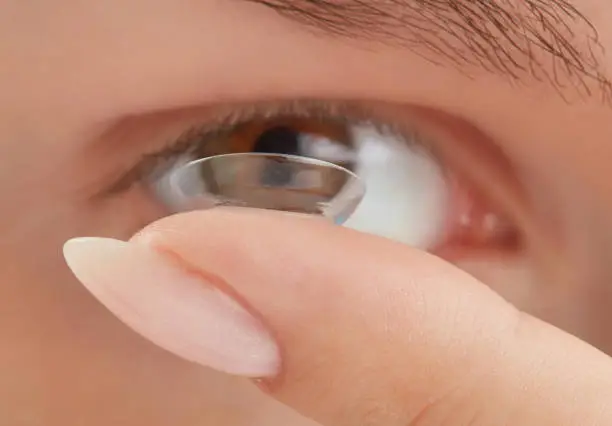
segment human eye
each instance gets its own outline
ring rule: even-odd
[[[144,156],[113,185],[113,192],[136,185],[156,207],[159,216],[180,212],[176,189],[169,184],[171,176],[182,167],[195,160],[221,154],[250,152],[298,155],[326,161],[343,167],[353,172],[365,182],[367,192],[362,202],[344,226],[396,240],[417,248],[434,251],[460,246],[464,248],[472,246],[509,250],[516,248],[516,233],[509,220],[488,205],[489,199],[477,189],[475,182],[462,168],[467,168],[465,162],[457,161],[453,154],[464,136],[455,131],[439,131],[448,126],[427,111],[374,102],[343,102],[300,100],[226,105],[209,108],[185,125],[180,134],[163,147]]]

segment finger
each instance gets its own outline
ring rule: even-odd
[[[67,245],[67,259],[82,282],[121,319],[144,336],[180,356],[234,374],[267,378],[267,389],[273,396],[327,426],[382,425],[457,425],[522,424],[588,425],[604,415],[599,405],[612,384],[609,360],[602,354],[563,333],[523,315],[470,276],[432,256],[392,242],[313,220],[302,220],[288,215],[256,212],[218,210],[177,215],[162,220],[144,230],[129,244],[88,240]]]

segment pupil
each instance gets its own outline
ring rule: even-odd
[[[294,130],[288,127],[274,127],[263,132],[255,142],[252,151],[258,153],[300,155],[299,140],[300,132]],[[290,164],[282,163],[275,165],[271,168],[264,169],[260,177],[263,185],[270,186],[283,186],[288,185],[292,182],[293,168]]]
[[[252,149],[253,152],[262,153],[270,153],[281,154],[298,155],[300,154],[299,145],[299,138],[300,132],[288,127],[274,127],[269,129],[262,133],[256,141]]]

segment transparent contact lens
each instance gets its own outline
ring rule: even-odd
[[[294,155],[250,152],[217,155],[192,161],[173,171],[169,183],[174,194],[173,204],[178,211],[207,209],[219,206],[230,206],[277,210],[320,216],[339,224],[344,223],[356,209],[365,195],[365,186],[362,180],[349,170],[335,164],[322,160]]]

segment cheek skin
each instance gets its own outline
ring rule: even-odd
[[[79,204],[66,200],[55,214],[52,203],[40,205],[32,213],[36,220],[23,214],[20,222],[13,222],[19,229],[10,240],[0,239],[0,332],[3,342],[0,352],[0,374],[3,384],[0,394],[1,424],[71,425],[77,422],[95,426],[115,424],[148,425],[152,426],[172,424],[189,425],[276,426],[309,424],[258,394],[245,382],[218,374],[177,359],[142,339],[129,330],[88,294],[69,272],[61,255],[61,245],[70,237],[86,235],[103,235],[127,238],[143,226],[161,215],[149,201],[144,192],[136,188],[112,199],[83,202]],[[30,195],[36,198],[45,187],[40,185]]]

